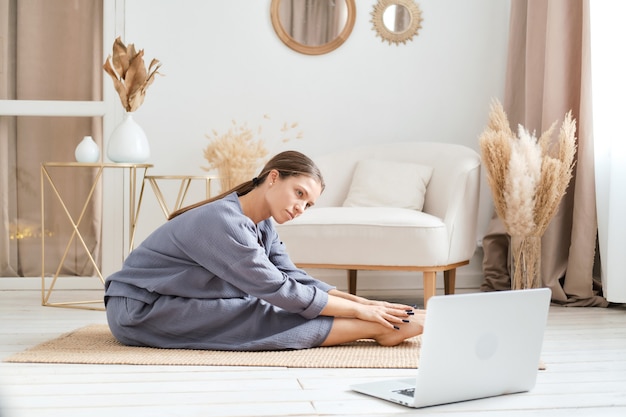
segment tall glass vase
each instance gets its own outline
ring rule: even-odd
[[[107,155],[110,160],[117,163],[142,163],[147,161],[150,156],[150,147],[145,133],[142,127],[136,123],[132,116],[132,113],[127,112],[124,119],[113,131],[108,144],[107,151]]]
[[[538,288],[542,287],[541,270],[541,236],[511,236],[511,252],[512,256],[511,271],[511,277],[512,289],[516,290],[523,289]]]

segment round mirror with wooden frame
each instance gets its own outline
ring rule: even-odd
[[[405,44],[409,40],[416,36],[421,26],[422,19],[420,7],[412,0],[378,0],[371,14],[372,18],[373,28],[381,38],[383,42],[394,43],[397,45],[401,43]]]
[[[290,48],[303,54],[314,55],[324,54],[334,50],[344,43],[351,33],[354,26],[356,15],[356,9],[355,0],[272,0],[270,12],[273,27],[281,41]]]

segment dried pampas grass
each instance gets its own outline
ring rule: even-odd
[[[144,50],[136,51],[134,44],[125,45],[118,36],[113,45],[113,53],[107,57],[103,66],[105,71],[112,79],[123,106],[127,112],[134,112],[143,104],[147,88],[151,85],[161,65],[160,61],[153,58],[147,70],[143,58],[144,54]]]
[[[206,171],[217,170],[220,178],[222,192],[228,190],[246,181],[250,180],[255,176],[268,153],[264,140],[260,137],[262,133],[261,125],[254,132],[246,123],[240,124],[233,120],[232,125],[226,133],[221,134],[214,130],[211,135],[206,135],[210,142],[204,150],[204,157],[209,162],[209,167],[201,167]],[[292,124],[284,123],[280,130],[280,141],[284,143],[293,139],[288,133],[299,126],[297,122]],[[301,139],[303,136],[302,132],[298,132],[294,139]],[[269,115],[264,115],[264,119],[270,119]]]
[[[527,236],[534,235],[541,236],[555,213],[572,176],[576,149],[575,122],[570,112],[566,113],[559,135],[557,153],[551,149],[550,142],[556,122],[538,139],[520,125],[517,137],[510,129],[508,119],[499,101],[494,101],[491,107],[489,124],[479,139],[483,163],[487,171],[487,177],[494,200],[495,210],[504,223],[509,234]]]
[[[512,239],[514,263],[524,261],[522,266],[515,267],[514,288],[537,286],[540,251],[538,247],[540,240],[554,215],[572,177],[576,147],[576,126],[571,111],[566,114],[558,135],[558,151],[554,151],[551,142],[556,122],[538,139],[520,124],[517,137],[510,129],[508,119],[500,103],[496,99],[491,106],[489,122],[479,139],[483,163],[487,172],[487,178],[493,197],[495,209]],[[535,282],[520,283],[522,273],[529,276],[530,280]]]

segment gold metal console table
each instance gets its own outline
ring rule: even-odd
[[[170,214],[184,206],[186,198],[190,189],[192,182],[197,181],[203,182],[205,198],[210,198],[212,194],[211,187],[213,181],[222,179],[220,177],[208,175],[206,176],[182,175],[149,175],[144,177],[144,183],[140,195],[140,199],[143,195],[146,181],[150,184],[159,205],[165,217],[168,218]],[[172,208],[168,208],[167,200],[158,182],[165,181],[179,181],[177,196]]]
[[[103,302],[101,300],[62,302],[52,303],[50,297],[54,289],[65,261],[74,239],[78,239],[82,247],[85,251],[100,281],[104,285],[105,280],[99,267],[87,245],[79,228],[89,204],[92,200],[98,185],[102,179],[104,171],[108,169],[117,169],[128,170],[129,176],[129,228],[128,232],[129,242],[129,251],[133,249],[136,225],[141,201],[136,201],[137,181],[143,182],[147,169],[154,166],[150,164],[126,163],[88,163],[66,162],[43,162],[41,166],[41,211],[42,249],[42,305],[46,306],[80,308],[94,310],[103,310],[103,308],[96,308],[88,305]],[[71,225],[73,230],[49,287],[46,289],[45,260],[45,188],[46,183],[51,188]],[[58,167],[71,169],[88,168],[95,169],[96,173],[79,215],[74,219],[59,191],[59,186],[54,180],[49,169]]]

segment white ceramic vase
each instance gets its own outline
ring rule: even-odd
[[[145,133],[141,126],[134,121],[132,114],[127,112],[123,121],[113,131],[108,143],[107,151],[107,155],[110,160],[117,163],[142,163],[147,161],[150,156],[150,147]]]
[[[91,136],[85,136],[82,140],[78,145],[75,150],[75,158],[77,162],[86,163],[95,163],[99,161],[100,155],[100,149]]]

